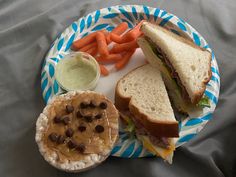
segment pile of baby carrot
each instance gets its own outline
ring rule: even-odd
[[[114,66],[117,71],[125,67],[134,53],[137,48],[139,47],[137,43],[137,38],[143,34],[140,30],[140,27],[143,21],[141,21],[132,29],[127,32],[124,32],[128,29],[128,25],[125,21],[121,23],[110,32],[103,30],[97,31],[86,36],[72,43],[72,50],[86,52],[93,56],[98,61],[102,75],[105,76],[109,75],[109,72],[105,65],[108,64],[114,64]],[[111,49],[109,49],[109,45],[113,45]]]

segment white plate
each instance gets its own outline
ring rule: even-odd
[[[160,9],[145,6],[131,5],[127,5],[123,6],[115,6],[98,10],[87,15],[74,22],[61,33],[52,45],[46,57],[42,68],[41,79],[41,85],[43,93],[43,97],[46,103],[55,95],[62,93],[62,89],[58,85],[55,79],[54,73],[55,71],[55,66],[59,60],[63,59],[65,55],[71,52],[70,47],[73,41],[92,32],[102,29],[106,29],[110,31],[116,26],[123,21],[128,22],[130,29],[136,24],[143,19],[153,22],[165,27],[173,32],[185,37],[190,38],[198,45],[207,49],[212,53],[212,60],[211,64],[212,72],[212,77],[207,86],[205,93],[210,99],[211,108],[204,108],[203,116],[199,117],[189,117],[179,122],[180,137],[176,140],[176,147],[178,147],[192,139],[206,124],[211,118],[217,104],[220,86],[220,77],[216,60],[213,52],[203,37],[192,27],[186,22],[172,14]],[[128,65],[121,71],[112,73],[107,77],[103,77],[101,78],[95,91],[103,93],[112,100],[114,100],[114,89],[117,81],[124,75],[132,69],[145,63],[144,56],[140,49],[136,51]],[[121,127],[120,134],[120,139],[110,155],[128,158],[134,158],[139,157],[152,156],[152,154],[146,151],[146,150],[138,140],[123,132]]]

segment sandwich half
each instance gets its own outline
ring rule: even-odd
[[[206,88],[206,85],[209,81],[211,77],[211,53],[208,51],[194,44],[193,42],[186,39],[171,32],[164,28],[154,24],[145,21],[141,27],[141,30],[144,34],[144,36],[138,39],[138,43],[147,59],[151,65],[158,68],[161,72],[169,94],[171,100],[177,109],[180,111],[187,113],[202,107],[205,106],[209,106],[209,100],[204,96],[204,92]]]
[[[144,147],[154,154],[160,156],[164,159],[171,163],[174,149],[175,151],[175,145],[172,137],[178,137],[178,121],[176,121],[168,96],[162,77],[158,69],[154,68],[150,64],[146,64],[133,70],[119,80],[116,86],[115,97],[115,105],[120,112],[121,117],[128,123],[128,127],[129,131],[134,130],[129,127],[135,127],[135,132],[138,139],[143,143]]]

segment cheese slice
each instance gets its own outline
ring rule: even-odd
[[[175,145],[173,139],[174,138],[170,138],[170,147],[167,149],[153,145],[150,140],[148,136],[142,135],[137,135],[137,138],[142,142],[144,147],[149,151],[154,154],[161,157],[169,163],[172,164],[173,153],[175,149]]]

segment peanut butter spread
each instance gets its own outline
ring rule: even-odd
[[[52,107],[50,107],[48,119],[48,126],[44,134],[43,138],[43,142],[48,152],[56,152],[58,156],[58,161],[62,162],[66,160],[76,161],[84,159],[86,155],[91,154],[107,154],[107,152],[111,150],[118,136],[118,113],[112,103],[103,96],[98,94],[87,92],[75,96],[70,100],[57,100]]]

